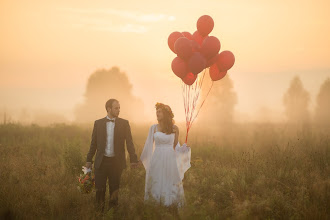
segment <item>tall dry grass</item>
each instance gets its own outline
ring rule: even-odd
[[[224,126],[220,129],[210,128],[200,128],[197,123],[189,136],[189,144],[192,148],[192,166],[185,175],[184,186],[186,201],[185,207],[179,210],[143,203],[145,170],[141,168],[124,170],[121,180],[119,206],[116,211],[111,210],[103,216],[97,215],[94,210],[95,193],[84,195],[77,190],[77,179],[89,148],[91,128],[87,127],[59,124],[46,127],[41,127],[36,125],[24,126],[17,124],[0,125],[0,178],[1,182],[0,197],[1,217],[24,219],[96,219],[102,217],[106,219],[249,219],[330,219],[330,144],[329,129],[314,125],[305,125],[297,127],[292,125],[266,124],[244,124]],[[132,125],[132,131],[138,155],[141,153],[148,130],[147,126],[143,127]],[[184,129],[181,125],[181,140],[184,140]]]

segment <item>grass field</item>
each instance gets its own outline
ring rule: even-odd
[[[192,166],[187,172],[184,179],[184,186],[186,201],[185,207],[179,210],[152,205],[145,205],[143,201],[145,172],[143,168],[125,170],[122,175],[119,199],[119,206],[116,212],[112,210],[105,214],[104,219],[246,219],[330,219],[330,132],[325,128],[313,125],[294,127],[289,124],[244,124],[232,125],[216,132],[212,132],[199,129],[197,124],[193,128],[189,140],[192,151]],[[81,194],[77,189],[77,178],[84,164],[90,141],[91,131],[89,127],[59,124],[46,127],[41,127],[36,125],[2,124],[0,128],[0,158],[1,164],[0,177],[1,181],[0,194],[0,218],[49,219],[90,219],[99,218],[94,211],[95,193]],[[141,152],[148,132],[148,127],[131,126],[138,156]],[[181,139],[182,141],[185,129],[181,128]]]

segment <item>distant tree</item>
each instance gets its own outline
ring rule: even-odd
[[[308,108],[310,101],[310,97],[309,93],[305,90],[301,81],[299,77],[297,76],[292,79],[290,86],[286,92],[283,97],[283,101],[285,109],[285,112],[289,122],[294,123],[304,123],[309,121],[310,117],[309,111]]]
[[[233,123],[234,117],[234,110],[237,103],[237,95],[233,88],[233,83],[228,74],[222,79],[213,83],[213,87],[206,100],[204,106],[203,106],[198,119],[199,123],[204,124],[209,126],[211,125],[216,128],[221,128],[225,124],[229,124]],[[206,94],[208,89],[207,85],[202,91],[204,97]]]
[[[3,124],[6,124],[7,122],[7,116],[5,111],[4,114],[4,119]]]
[[[318,123],[330,124],[330,78],[327,78],[321,86],[318,94],[316,100],[315,119]]]
[[[130,120],[131,121],[139,121],[143,120],[144,110],[143,102],[132,94],[132,86],[126,74],[126,73],[120,71],[119,67],[114,67],[108,70],[106,69],[101,69],[94,72],[89,78],[87,83],[86,90],[84,96],[84,100],[82,104],[78,104],[75,109],[75,115],[76,121],[83,122],[90,122],[102,117],[105,117],[107,113],[106,114],[105,104],[108,99],[113,98],[117,99],[121,105],[121,111],[119,116]]]

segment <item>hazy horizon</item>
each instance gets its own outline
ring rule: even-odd
[[[0,1],[0,27],[4,31],[0,40],[0,112],[16,118],[24,118],[24,114],[39,114],[52,115],[60,121],[74,119],[74,108],[84,101],[84,94],[89,76],[99,69],[110,69],[116,65],[121,71],[126,73],[132,86],[132,94],[143,101],[146,121],[154,121],[154,104],[159,101],[168,104],[173,108],[176,121],[184,121],[184,113],[180,81],[172,72],[170,65],[174,55],[167,46],[167,36],[174,31],[195,31],[197,19],[202,15],[207,14],[213,17],[216,25],[210,35],[219,37],[221,44],[221,50],[231,50],[235,54],[236,62],[233,68],[228,73],[233,82],[238,101],[235,107],[235,119],[239,121],[261,120],[260,113],[266,109],[270,113],[269,120],[280,121],[283,117],[283,95],[289,87],[291,79],[295,76],[299,76],[305,89],[310,93],[311,102],[309,108],[312,113],[315,106],[315,98],[323,82],[330,77],[330,13],[330,2],[321,0],[317,1],[290,1],[264,2],[254,1],[246,2],[242,0],[237,2],[193,1],[188,5],[182,2],[172,1],[164,2],[130,1],[125,3],[102,1],[97,3],[72,1],[62,2],[28,1],[30,2]],[[202,4],[206,7],[202,7],[195,7]]]

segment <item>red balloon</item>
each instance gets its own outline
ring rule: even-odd
[[[177,58],[174,58],[171,64],[172,71],[173,71],[178,77],[183,78],[186,76],[189,71],[187,63],[182,59],[179,57],[175,57]]]
[[[192,51],[195,52],[199,52],[201,48],[200,46],[196,41],[192,40],[191,41],[192,47]]]
[[[227,71],[220,72],[218,68],[217,64],[213,64],[210,68],[209,72],[210,76],[210,78],[214,81],[216,81],[221,79],[226,75]]]
[[[204,56],[207,59],[211,58],[217,54],[220,50],[221,45],[219,39],[213,36],[209,36],[205,38],[201,47],[201,52]]]
[[[192,73],[188,73],[182,80],[185,84],[189,85],[189,86],[193,84],[197,78],[197,75],[196,75]]]
[[[204,37],[197,31],[196,30],[193,34],[193,40],[194,40],[201,46],[205,38],[206,37]]]
[[[214,26],[214,22],[212,18],[211,17],[207,15],[204,15],[200,17],[197,22],[197,29],[200,33],[202,36],[206,36],[212,31]]]
[[[179,32],[174,32],[170,34],[168,38],[168,45],[171,50],[175,53],[176,53],[174,49],[174,45],[177,39],[181,37],[184,37],[183,34],[182,34]]]
[[[201,71],[205,69],[206,65],[206,59],[198,52],[194,52],[190,59],[189,60],[188,65],[189,69],[193,74],[197,74],[201,72]]]
[[[233,53],[229,51],[222,51],[219,55],[216,63],[218,67],[220,72],[226,71],[230,69],[234,64],[235,62],[235,58]]]
[[[207,68],[211,66],[217,62],[218,56],[220,54],[217,54],[211,58],[207,60],[206,67]]]
[[[191,57],[192,53],[192,46],[190,40],[185,37],[181,37],[175,42],[174,47],[174,49],[179,57],[185,60],[189,59]]]
[[[182,35],[190,40],[193,40],[193,37],[191,33],[187,32],[182,32]]]

